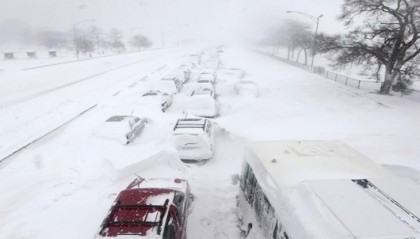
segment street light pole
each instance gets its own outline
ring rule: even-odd
[[[73,23],[74,39],[75,48],[77,57],[79,60],[79,52],[77,39],[77,35],[76,26],[83,23],[88,22],[95,22],[95,20],[85,20],[81,21],[78,22],[74,23]]]
[[[317,17],[316,25],[315,36],[314,34],[313,50],[313,55],[311,63],[311,69],[313,69],[315,54],[316,56],[316,43],[318,32],[319,21],[320,19],[323,15],[321,13],[321,15]]]
[[[316,51],[315,46],[316,48],[316,42],[318,33],[319,21],[322,16],[323,18],[323,14],[322,14],[317,17],[315,17],[309,14],[301,12],[295,11],[286,11],[286,13],[294,13],[302,15],[307,17],[316,23],[316,27],[315,32],[312,51],[313,57],[312,55],[311,65],[311,69],[313,69],[315,54],[316,56]]]

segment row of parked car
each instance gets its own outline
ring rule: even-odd
[[[102,223],[96,238],[110,237],[168,239],[186,239],[186,223],[193,197],[187,181],[183,179],[146,179],[138,177],[128,185],[128,187],[120,192]],[[185,162],[208,160],[213,156],[214,148],[214,124],[208,119],[217,116],[218,110],[215,94],[216,71],[218,67],[217,51],[207,51],[199,55],[195,55],[191,57],[197,60],[189,66],[182,65],[170,77],[166,77],[153,83],[150,90],[142,94],[143,97],[157,98],[153,102],[159,102],[162,112],[166,112],[173,102],[173,95],[184,91],[188,98],[186,110],[188,115],[178,119],[174,125],[171,140],[178,151],[181,160]],[[101,130],[101,132],[115,133],[120,132],[119,141],[123,144],[130,144],[140,135],[149,122],[148,118],[142,118],[134,116],[113,116],[104,123],[110,130]],[[115,134],[107,136],[115,138]]]

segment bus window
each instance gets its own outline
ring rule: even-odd
[[[273,231],[273,237],[271,238],[275,239],[279,239],[277,238],[278,228],[278,222],[277,222]]]
[[[244,180],[245,183],[244,188],[244,193],[248,202],[251,204],[253,202],[255,190],[256,180],[252,170],[248,165],[247,169],[248,168],[245,179]]]
[[[247,174],[249,166],[247,163],[244,163],[242,167],[240,182],[241,189],[244,190],[245,185],[245,181]]]
[[[256,213],[256,218],[259,223],[261,223],[263,216],[264,218],[263,211],[263,198],[264,196],[261,188],[257,182],[255,188],[254,193],[255,197],[254,202],[254,209]]]

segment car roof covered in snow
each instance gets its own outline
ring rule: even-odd
[[[286,226],[290,231],[290,235],[299,238],[393,238],[397,239],[410,238],[420,238],[420,203],[420,185],[408,179],[399,178],[345,144],[337,141],[267,141],[251,143],[246,156],[246,161],[250,164],[261,187],[281,218],[287,217]]]
[[[204,129],[206,124],[208,120],[203,118],[180,118],[182,119],[178,119],[178,120],[174,127],[174,131],[177,132],[204,132]]]
[[[126,189],[120,192],[115,202],[111,208],[109,213],[102,224],[99,235],[103,237],[111,237],[120,236],[124,238],[134,236],[144,238],[161,238],[163,233],[166,219],[168,214],[169,206],[172,205],[176,195],[180,195],[179,192],[186,193],[188,185],[186,180],[178,179],[150,179],[146,180],[139,178],[131,183]]]

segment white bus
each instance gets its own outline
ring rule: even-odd
[[[398,177],[341,142],[333,141],[270,141],[250,143],[245,155],[245,159],[240,182],[240,193],[238,198],[239,216],[243,226],[243,235],[248,238],[285,239],[304,239],[308,238],[331,239],[351,238],[376,239],[420,239],[420,185],[410,179]]]

